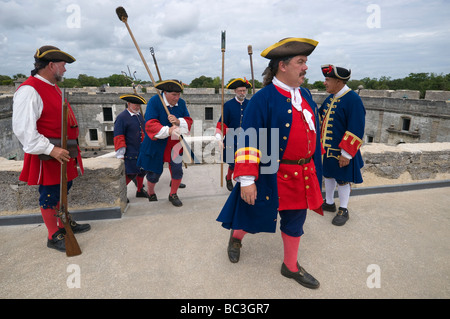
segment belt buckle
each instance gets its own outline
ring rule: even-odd
[[[300,158],[297,162],[298,165],[302,165],[305,164],[305,160],[303,157],[301,160]]]

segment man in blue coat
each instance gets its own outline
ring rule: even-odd
[[[177,194],[183,176],[182,163],[182,153],[183,149],[179,140],[180,134],[185,134],[189,132],[193,121],[188,112],[185,101],[180,98],[183,87],[182,82],[175,80],[169,80],[158,83],[155,88],[162,91],[161,95],[170,114],[168,115],[158,95],[153,96],[148,102],[145,114],[145,137],[143,141],[138,159],[138,165],[148,172],[146,176],[148,181],[148,192],[150,201],[156,201],[155,186],[159,179],[163,171],[163,166],[165,162],[169,163],[169,167],[171,175],[171,189],[169,195],[169,200],[174,206],[181,207],[182,203]]]
[[[323,172],[325,184],[326,199],[322,209],[336,213],[336,206],[334,202],[334,193],[337,184],[340,207],[331,224],[342,226],[349,220],[348,206],[351,188],[350,183],[363,183],[361,169],[364,165],[360,150],[363,140],[365,124],[365,109],[359,95],[346,85],[351,75],[351,71],[347,69],[329,64],[321,66],[325,80],[324,84],[329,95],[325,100],[320,108],[320,115],[322,120],[321,139],[325,153],[323,157]]]
[[[222,116],[220,117],[216,127],[216,139],[221,142],[223,136],[223,161],[229,164],[228,171],[226,177],[226,184],[229,191],[233,190],[232,176],[234,169],[234,153],[236,152],[237,140],[237,134],[232,134],[233,138],[230,142],[226,138],[226,134],[229,129],[236,130],[241,128],[244,111],[249,101],[246,97],[248,88],[251,88],[251,85],[247,79],[238,78],[233,80],[227,85],[227,89],[234,89],[235,93],[235,97],[224,104],[223,111],[223,133],[222,130]]]
[[[241,242],[245,234],[263,232],[275,233],[277,218],[280,214],[280,227],[284,250],[284,258],[281,268],[281,274],[296,281],[307,288],[319,288],[319,282],[302,267],[298,264],[298,249],[308,208],[322,215],[322,199],[319,181],[321,155],[318,112],[317,106],[308,90],[299,86],[304,82],[307,68],[306,61],[319,42],[310,39],[298,38],[286,38],[267,48],[260,55],[271,60],[264,73],[264,87],[252,97],[244,113],[242,127],[243,131],[239,134],[235,163],[234,177],[237,182],[217,219],[223,227],[231,230],[227,251],[230,261],[236,263],[240,257]]]
[[[137,188],[136,197],[148,197],[148,195],[144,189],[143,184],[145,176],[145,172],[141,168],[137,166],[137,160],[139,153],[141,144],[144,138],[144,120],[141,109],[141,105],[147,103],[144,98],[136,94],[126,94],[119,97],[121,99],[127,102],[126,109],[117,116],[114,125],[114,144],[117,158],[124,160],[125,167],[126,181],[127,186],[132,180],[135,180]]]

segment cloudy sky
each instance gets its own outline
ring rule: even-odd
[[[80,74],[102,77],[129,71],[139,79],[150,80],[124,23],[118,19],[115,9],[122,5],[128,13],[128,23],[155,79],[157,74],[149,48],[153,46],[163,80],[175,78],[189,84],[193,79],[202,75],[211,77],[222,76],[221,32],[226,30],[225,81],[238,77],[251,78],[250,60],[247,49],[248,45],[252,45],[253,51],[252,55],[255,79],[262,80],[261,74],[269,61],[259,55],[265,48],[286,37],[298,37],[315,39],[320,43],[309,59],[307,77],[310,83],[323,80],[319,69],[321,64],[331,63],[352,69],[352,79],[389,77],[393,79],[405,77],[410,73],[428,72],[450,74],[450,0],[350,0],[346,1],[326,0],[230,0],[226,1],[206,0],[38,0],[0,0],[0,74],[12,76],[18,73],[29,75],[33,65],[33,56],[37,48],[47,44],[54,45],[74,56],[78,60],[67,67],[66,78],[76,78]]]

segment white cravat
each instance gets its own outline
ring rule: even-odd
[[[273,79],[273,84],[281,88],[286,91],[290,92],[292,105],[294,106],[294,108],[303,113],[306,121],[308,124],[309,128],[315,132],[315,127],[313,119],[312,120],[313,115],[308,110],[304,109],[302,109],[301,105],[302,101],[302,97],[300,93],[300,89],[297,87],[291,87],[285,84],[279,80],[275,77]]]

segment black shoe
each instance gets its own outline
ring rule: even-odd
[[[232,263],[236,263],[239,261],[240,255],[240,248],[242,247],[241,240],[237,239],[232,237],[233,231],[232,229],[231,232],[227,250],[228,255],[229,259]]]
[[[303,286],[311,289],[315,289],[319,288],[320,284],[314,277],[305,271],[303,267],[300,266],[297,261],[298,272],[291,272],[283,262],[281,269],[281,274],[286,277],[288,278],[292,278],[293,279]]]
[[[78,224],[73,218],[71,214],[68,214],[69,222],[70,225],[74,234],[79,233],[83,233],[89,231],[91,228],[90,224]]]
[[[226,185],[228,190],[231,191],[232,191],[234,186],[233,185],[231,178],[230,180],[226,180]]]
[[[171,203],[175,206],[178,207],[182,206],[182,202],[179,199],[176,193],[174,194],[170,194],[168,198]]]
[[[55,232],[52,236],[52,240],[48,239],[47,243],[47,247],[50,248],[55,249],[59,251],[64,252],[66,251],[65,244],[65,236],[64,238],[65,230],[63,229],[59,229],[59,230]]]
[[[136,191],[136,197],[139,198],[148,198],[149,196],[147,192],[142,188],[141,191]]]
[[[332,223],[332,224],[337,226],[341,226],[345,224],[349,218],[349,216],[348,209],[346,208],[339,207],[339,210],[335,217],[333,218]]]
[[[148,196],[148,200],[151,201],[157,201],[157,197],[156,194],[152,194]]]
[[[323,204],[322,203],[322,208],[324,211],[335,212],[336,212],[336,207],[335,203],[331,204],[327,204],[325,200]]]

